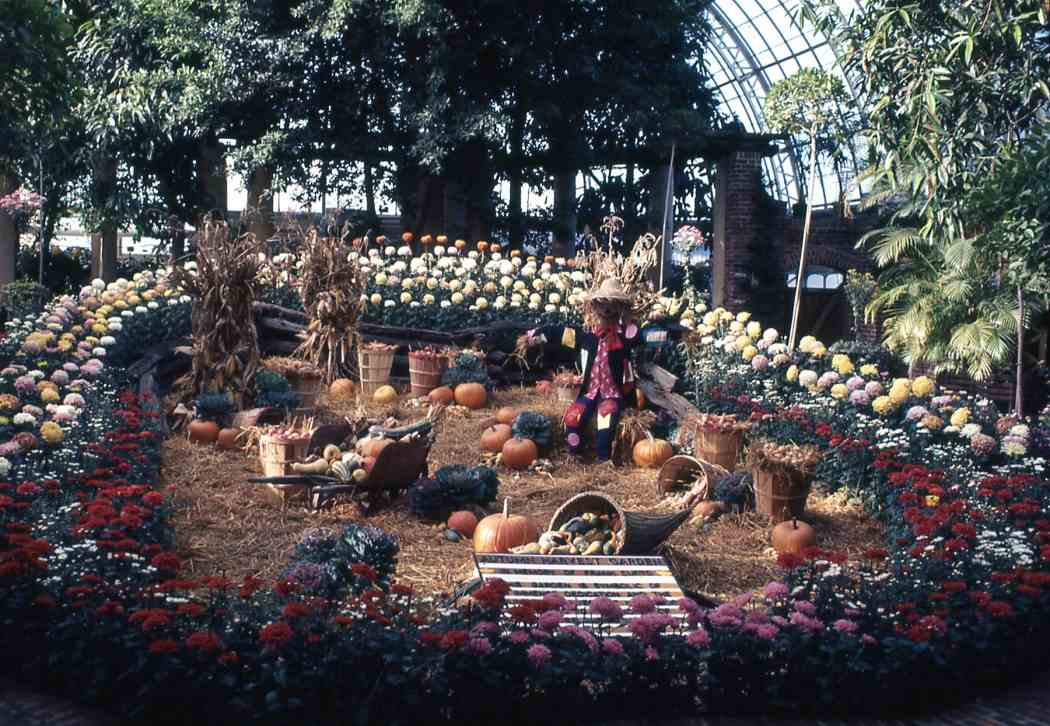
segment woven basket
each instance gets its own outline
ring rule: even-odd
[[[811,478],[798,473],[790,475],[781,470],[771,470],[756,466],[751,469],[754,482],[756,512],[770,517],[775,524],[794,518],[801,518],[804,512],[811,486]]]
[[[446,356],[427,355],[420,352],[410,352],[408,357],[411,389],[411,394],[416,397],[425,396],[441,385],[441,379],[450,364]]]
[[[310,436],[291,438],[277,438],[264,433],[259,440],[259,457],[265,477],[285,476],[291,472],[291,464],[305,459],[310,441]],[[271,498],[282,504],[291,499],[305,497],[305,486],[267,484],[266,489]]]
[[[709,498],[714,486],[723,478],[730,474],[724,467],[686,455],[675,455],[666,461],[660,470],[656,481],[657,495],[667,495],[676,489],[683,488],[689,489],[699,482],[705,489],[704,499]]]
[[[686,509],[674,513],[658,515],[626,511],[611,497],[601,492],[592,491],[579,494],[566,501],[553,515],[547,530],[555,530],[569,520],[586,512],[619,515],[623,532],[622,542],[616,553],[622,555],[640,555],[654,552],[690,515],[692,510]]]
[[[700,430],[696,432],[694,450],[698,458],[717,465],[732,473],[735,468],[743,442],[743,431],[737,431],[726,433]]]
[[[395,355],[395,350],[371,350],[361,347],[358,352],[358,357],[360,372],[360,385],[362,394],[369,399],[380,387],[389,384],[391,371]]]

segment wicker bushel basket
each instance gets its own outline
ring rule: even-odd
[[[411,394],[416,397],[425,396],[441,385],[441,379],[449,364],[449,359],[445,355],[438,356],[421,352],[410,352],[408,356],[409,360],[409,367]]]
[[[743,431],[738,431],[727,433],[700,430],[696,432],[694,446],[697,457],[732,472],[735,468],[743,442]]]
[[[704,499],[709,498],[715,484],[723,478],[729,475],[728,471],[722,466],[682,454],[673,456],[666,461],[660,469],[656,483],[658,495],[665,495],[678,490],[689,490],[699,483],[705,489]]]
[[[789,474],[782,470],[771,470],[755,466],[752,470],[755,492],[756,512],[770,517],[776,524],[793,518],[802,518],[811,486],[811,479],[799,473]]]
[[[360,372],[360,385],[362,394],[369,399],[380,387],[389,384],[391,371],[395,355],[395,350],[371,350],[361,347],[358,352],[358,356]]]
[[[293,391],[299,396],[301,408],[308,409],[316,407],[317,399],[322,389],[322,382],[320,378],[297,377],[289,377],[289,383]]]
[[[652,553],[678,529],[690,516],[692,510],[686,509],[669,514],[653,514],[626,511],[611,497],[601,492],[591,491],[578,494],[567,501],[553,514],[548,530],[555,530],[572,518],[587,512],[618,514],[623,530],[622,543],[616,552],[620,555],[640,555]]]

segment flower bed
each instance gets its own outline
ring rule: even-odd
[[[1032,435],[975,404],[954,398],[935,401],[930,381],[891,382],[849,358],[828,358],[822,346],[810,339],[794,357],[779,349],[778,336],[718,310],[701,319],[690,364],[697,401],[708,410],[746,414],[765,438],[814,443],[826,452],[817,475],[861,491],[891,532],[886,547],[855,563],[820,549],[782,558],[786,576],[757,594],[704,611],[688,600],[672,605],[687,611],[688,625],[680,631],[658,601],[636,598],[633,638],[612,637],[606,624],[592,632],[563,624],[564,599],[555,593],[507,612],[515,627],[503,633],[493,624],[503,607],[503,588],[493,580],[463,612],[439,613],[396,584],[384,591],[369,566],[351,567],[358,594],[338,602],[312,596],[295,583],[188,577],[173,552],[164,497],[154,489],[158,456],[152,420],[114,365],[181,320],[188,307],[161,279],[143,275],[131,285],[83,291],[80,301],[63,300],[30,329],[14,331],[19,351],[0,375],[3,392],[42,412],[16,425],[35,428],[35,446],[9,447],[6,480],[0,487],[0,612],[5,664],[83,699],[110,703],[133,715],[211,721],[318,719],[400,722],[561,716],[569,720],[678,716],[687,711],[875,710],[924,702],[929,694],[1025,672],[1046,659],[1050,545],[1047,485],[1041,480],[1043,460],[1028,453]],[[608,624],[620,617],[617,606],[599,597],[590,608]],[[54,377],[71,362],[84,379]]]

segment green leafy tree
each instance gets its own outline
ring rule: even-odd
[[[805,279],[805,268],[816,180],[818,151],[822,149],[827,151],[837,163],[841,160],[847,140],[847,135],[853,131],[850,116],[842,111],[852,107],[841,79],[820,69],[804,68],[776,83],[770,90],[764,102],[765,119],[771,128],[788,134],[794,139],[801,139],[808,149],[808,175],[805,219],[791,320],[788,349],[795,350],[802,287]]]

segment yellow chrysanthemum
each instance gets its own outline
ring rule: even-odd
[[[48,421],[43,424],[40,429],[40,434],[45,441],[50,444],[59,444],[64,438],[64,431],[58,424],[52,421]]]
[[[747,345],[743,350],[741,354],[744,361],[750,361],[758,353],[758,349],[752,345]],[[743,338],[744,340],[748,340],[747,338]]]
[[[801,338],[798,343],[798,350],[804,353],[809,353],[817,341],[812,335],[806,335]]]
[[[897,386],[892,386],[889,392],[888,397],[895,405],[899,405],[903,403],[908,399],[910,394],[908,390]]]
[[[929,378],[925,376],[921,376],[911,381],[911,390],[913,394],[919,397],[926,397],[930,395],[934,392],[935,386],[934,382]]]
[[[932,431],[940,431],[944,426],[944,422],[942,418],[934,414],[928,414],[922,417],[921,422],[923,426]]]
[[[817,341],[813,346],[809,352],[813,356],[818,358],[823,357],[827,353],[827,349],[825,345],[821,342]]]
[[[733,320],[729,327],[729,331],[735,334],[740,334],[744,329],[744,325],[739,321]]]
[[[873,409],[875,412],[881,415],[885,414],[893,409],[894,405],[892,400],[888,395],[878,396],[872,403]]]
[[[61,397],[58,391],[54,388],[47,388],[40,392],[41,400],[45,403],[56,403],[60,401]]]
[[[878,374],[878,369],[876,365],[868,363],[861,366],[859,371],[860,375],[866,377],[870,377],[874,376]]]
[[[746,330],[747,335],[753,339],[756,339],[762,335],[762,327],[760,323],[756,321],[752,321],[747,324]]]
[[[831,391],[830,391],[833,398],[841,400],[846,398],[849,392],[847,386],[841,383],[839,383],[832,386]]]
[[[797,365],[791,365],[788,369],[785,376],[788,382],[793,383],[797,380],[799,373],[799,369]]]
[[[734,345],[738,351],[742,351],[751,345],[751,340],[746,336],[742,336],[737,338]]]
[[[746,323],[751,317],[751,312],[741,312],[736,315],[736,320],[741,323]]]
[[[970,409],[966,407],[962,407],[952,413],[950,420],[950,425],[960,428],[969,422],[971,414]]]

